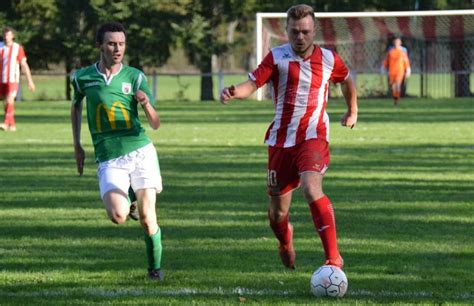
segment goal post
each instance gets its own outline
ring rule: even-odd
[[[474,81],[470,81],[474,70],[474,10],[441,10],[435,11],[360,12],[328,13],[315,13],[316,21],[316,34],[315,43],[329,49],[333,49],[344,59],[356,81],[359,96],[385,96],[388,88],[384,77],[380,75],[380,67],[393,36],[400,36],[411,60],[413,76],[410,80],[409,95],[423,97],[438,97],[467,96],[474,92]],[[256,13],[256,61],[258,65],[271,48],[288,41],[286,34],[286,13]],[[257,99],[262,100],[264,91],[260,89],[257,92]]]

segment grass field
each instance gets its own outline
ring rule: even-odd
[[[325,189],[335,206],[340,247],[345,260],[349,286],[347,296],[339,300],[313,298],[309,291],[309,280],[313,271],[323,262],[322,248],[310,220],[310,213],[300,193],[295,193],[292,210],[297,256],[297,270],[291,273],[281,266],[277,253],[277,244],[266,222],[266,148],[261,142],[273,112],[271,103],[244,101],[222,106],[215,102],[159,102],[162,125],[158,131],[149,133],[159,151],[164,187],[163,193],[159,196],[158,213],[163,232],[165,283],[151,283],[145,277],[146,262],[141,230],[134,220],[119,227],[109,222],[99,200],[93,155],[87,128],[83,127],[83,143],[88,154],[84,178],[76,177],[72,148],[68,102],[22,102],[17,105],[18,133],[0,133],[0,304],[156,304],[298,304],[323,303],[364,305],[374,303],[473,304],[474,220],[474,102],[467,99],[436,100],[404,99],[400,108],[393,108],[390,100],[361,100],[358,127],[351,131],[337,124],[345,105],[340,99],[330,102],[332,163],[325,180]]]

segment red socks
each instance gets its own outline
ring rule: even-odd
[[[309,204],[311,211],[313,222],[320,237],[322,242],[325,254],[326,259],[334,259],[340,256],[337,244],[336,227],[333,208],[331,202],[327,196],[323,196],[321,199],[316,200]]]
[[[286,215],[281,222],[277,222],[273,220],[270,216],[270,212],[268,212],[268,218],[270,222],[270,226],[272,229],[277,239],[279,240],[280,244],[285,245],[289,243],[291,239],[289,228],[289,215]]]
[[[14,104],[6,103],[5,104],[5,115],[4,124],[6,125],[15,126],[14,111]]]

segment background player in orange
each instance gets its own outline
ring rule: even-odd
[[[0,125],[0,130],[11,131],[16,131],[16,125],[14,117],[14,103],[18,90],[20,78],[20,65],[27,78],[29,90],[34,91],[35,87],[27,61],[26,55],[22,46],[14,41],[15,35],[13,29],[9,27],[6,27],[3,32],[4,46],[0,48],[0,70],[1,74],[0,91],[0,97],[5,98],[4,106],[5,114],[4,123]]]
[[[393,99],[394,99],[394,105],[398,105],[399,103],[402,85],[404,79],[409,77],[411,73],[410,62],[405,48],[402,47],[402,42],[400,38],[394,38],[393,43],[393,47],[389,50],[385,59],[382,67],[382,71],[388,70],[389,79],[389,83],[391,87]]]

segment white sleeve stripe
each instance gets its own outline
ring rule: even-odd
[[[73,77],[74,82],[76,85],[76,89],[77,89],[79,93],[83,94],[82,90],[80,88],[78,81],[76,77],[76,75],[74,72]]]
[[[138,91],[141,85],[141,83],[143,78],[141,72],[138,77],[137,83],[137,87],[136,87],[135,91]]]

